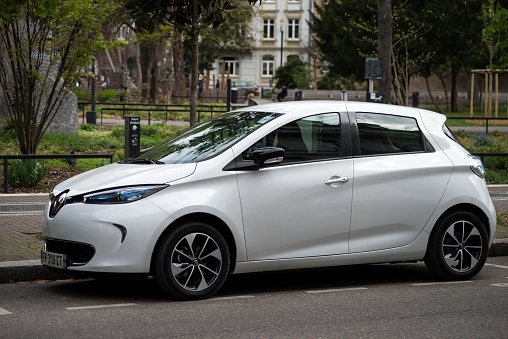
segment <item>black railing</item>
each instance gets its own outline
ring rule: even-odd
[[[152,112],[164,112],[166,123],[168,120],[168,115],[172,113],[185,113],[190,111],[189,105],[165,104],[147,104],[125,103],[97,103],[96,106],[119,106],[117,107],[103,107],[100,112],[101,126],[103,122],[103,113],[109,111],[122,111],[122,119],[126,117],[126,112],[148,112],[148,124],[150,125],[152,118]],[[198,105],[197,108],[198,118],[198,122],[200,122],[201,113],[209,113],[212,119],[215,112],[220,114],[226,112],[229,108],[225,105]],[[79,109],[83,111],[83,123],[85,123],[85,111],[86,107],[92,104],[89,102],[79,102],[78,105]],[[186,108],[184,109],[174,109],[176,108]],[[136,108],[131,108],[132,106],[136,106]],[[239,107],[237,104],[235,107]]]
[[[486,122],[486,132],[484,133],[488,133],[489,121],[492,120],[508,120],[508,118],[501,118],[483,117],[447,117],[447,119],[458,120],[485,120]]]
[[[70,159],[95,158],[110,159],[110,163],[114,162],[113,161],[113,154],[53,154],[49,154],[45,155],[0,155],[0,159],[3,159],[3,164],[4,186],[4,193],[8,193],[8,182],[7,178],[8,168],[8,159],[35,159],[39,160],[46,159]]]

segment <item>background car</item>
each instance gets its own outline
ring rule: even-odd
[[[472,156],[461,146],[445,124],[446,116],[416,108],[366,103],[305,101],[254,106],[223,114],[144,152],[136,157],[81,174],[56,186],[43,214],[44,249],[40,253],[44,266],[87,275],[118,274],[144,276],[152,275],[162,291],[172,298],[189,300],[209,297],[218,291],[229,274],[290,269],[423,260],[431,272],[441,279],[460,280],[473,278],[484,265],[496,229],[496,214],[484,180],[485,173],[480,159]]]
[[[258,90],[258,86],[250,82],[244,81],[232,81],[231,83],[231,87],[235,89],[242,90],[246,90],[247,94],[248,95],[252,93],[256,96],[260,95],[259,94]]]

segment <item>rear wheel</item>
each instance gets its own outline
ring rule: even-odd
[[[164,236],[157,250],[154,277],[160,289],[169,296],[177,299],[188,300],[204,299],[211,296],[217,292],[224,282],[229,271],[230,259],[228,248],[223,236],[214,228],[207,224],[198,222],[192,222],[180,226]]]
[[[466,280],[472,278],[482,269],[487,257],[489,239],[484,224],[474,215],[467,212],[457,212],[447,216],[437,224],[430,237],[425,260],[425,264],[432,273],[440,278],[448,280]]]

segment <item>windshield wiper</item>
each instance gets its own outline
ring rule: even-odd
[[[126,163],[135,164],[135,163],[150,164],[166,164],[163,162],[158,160],[154,160],[146,158],[142,158],[144,159],[133,159],[126,161]]]

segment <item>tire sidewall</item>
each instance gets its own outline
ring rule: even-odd
[[[457,212],[448,216],[436,225],[436,228],[430,236],[426,260],[425,261],[433,273],[447,280],[466,280],[475,276],[482,268],[487,258],[489,238],[484,224],[474,215],[468,212]],[[474,225],[480,233],[482,240],[482,251],[479,259],[475,267],[466,272],[458,272],[449,267],[445,260],[442,247],[444,238],[449,227],[453,224],[461,221],[467,221]]]
[[[218,291],[225,281],[229,272],[230,258],[228,247],[224,237],[214,228],[207,224],[199,222],[191,222],[179,226],[167,234],[162,240],[156,253],[155,278],[157,284],[162,291],[169,296],[182,300],[196,300],[210,297]],[[220,272],[218,276],[212,285],[201,291],[189,291],[180,286],[174,277],[171,271],[171,257],[174,249],[181,240],[187,235],[192,233],[202,233],[211,237],[218,245],[222,255],[222,260]]]

